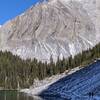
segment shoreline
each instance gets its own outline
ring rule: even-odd
[[[44,78],[46,79],[39,81],[38,79],[38,81],[35,85],[33,84],[34,85],[29,88],[25,88],[21,89],[22,88],[18,89],[5,89],[2,87],[0,87],[0,91],[16,91],[27,94],[28,95],[33,97],[38,96],[39,96],[40,93],[45,90],[52,84],[59,80],[60,79],[65,77],[83,68],[79,66],[75,68],[70,70],[66,70],[65,72],[60,74],[54,75],[48,78]]]
[[[39,81],[41,84],[36,87],[32,86],[30,88],[22,89],[21,88],[20,92],[25,93],[31,96],[37,96],[43,91],[47,89],[50,85],[54,83],[60,79],[65,77],[81,69],[80,67],[75,67],[77,68],[71,69],[69,72],[68,70],[61,74],[50,76],[52,77],[46,78],[43,80]]]
[[[4,87],[0,87],[0,91],[21,91],[23,89],[19,88],[21,89],[5,89]]]

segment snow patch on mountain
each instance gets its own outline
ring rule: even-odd
[[[76,52],[76,50],[73,43],[68,45],[70,46],[69,47],[70,53],[72,56],[73,58],[75,56]]]

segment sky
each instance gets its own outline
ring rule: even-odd
[[[19,15],[24,12],[24,11],[30,7],[32,6],[30,5],[33,5],[37,2],[41,0],[0,0],[0,25],[2,25],[7,21]]]

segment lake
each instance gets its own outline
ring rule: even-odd
[[[26,95],[28,94],[23,93],[13,90],[0,90],[0,100],[62,100],[60,98],[54,97],[45,97],[42,99],[38,98],[40,97],[34,97]]]
[[[17,92],[19,91],[11,90],[12,91],[8,90],[0,90],[0,100],[36,100],[36,99],[23,93]]]

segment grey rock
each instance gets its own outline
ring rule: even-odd
[[[100,33],[100,23],[97,22],[100,20],[100,1],[98,0],[50,0],[47,2],[45,1],[41,3],[38,3],[30,8],[22,14],[4,24],[0,29],[0,46],[1,50],[5,51],[6,50],[10,51],[14,54],[16,54],[20,56],[20,57],[24,59],[29,58],[36,58],[39,60],[45,61],[49,61],[51,54],[55,61],[56,60],[58,56],[62,59],[62,57],[67,57],[71,55],[73,56],[78,53],[83,51],[84,50],[91,48],[97,43],[99,42]]]

